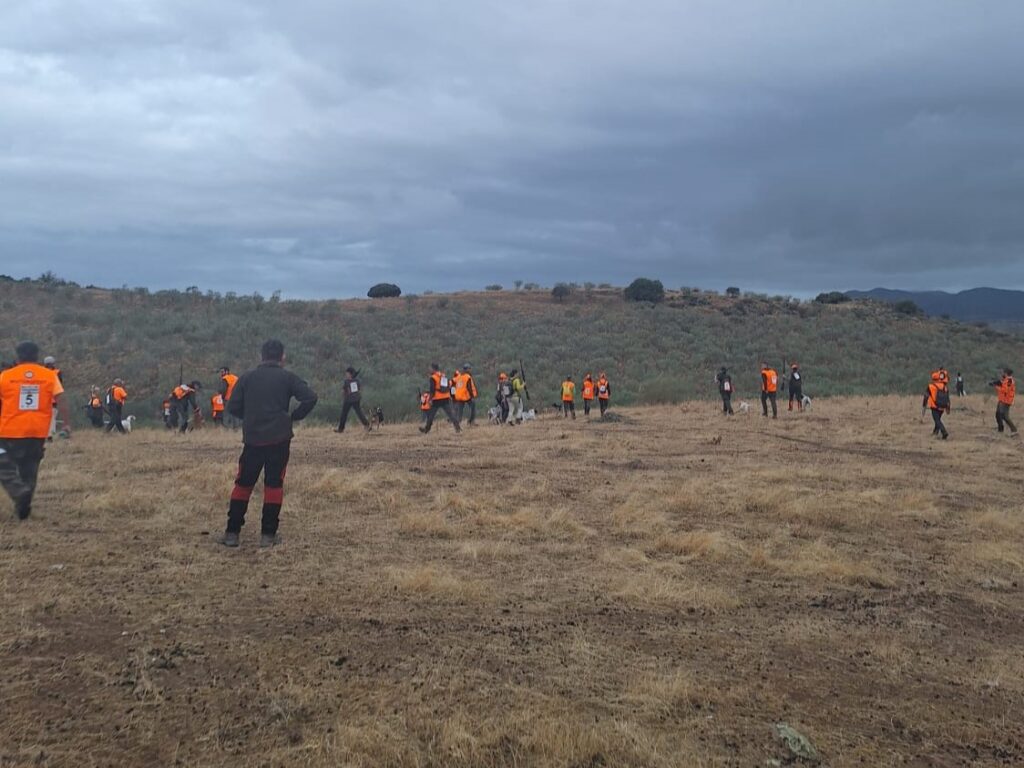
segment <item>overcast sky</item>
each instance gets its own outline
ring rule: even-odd
[[[1024,2],[941,0],[707,0],[289,0],[4,0],[0,5],[0,273],[34,277],[47,269],[82,283],[285,293],[285,297],[361,296],[374,281],[396,281],[408,293],[473,288],[516,280],[625,283],[639,275],[659,278],[668,286],[727,287],[804,295],[824,290],[884,286],[910,288],[1024,287]]]

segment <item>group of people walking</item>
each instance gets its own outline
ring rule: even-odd
[[[777,396],[780,385],[779,373],[766,361],[761,363],[760,378],[760,397],[763,416],[767,418],[770,404],[772,418],[777,420],[778,414]],[[803,391],[803,377],[798,363],[791,363],[788,382],[789,398],[788,411],[803,411],[805,399]],[[734,415],[732,400],[736,388],[727,367],[723,366],[716,375],[716,382],[722,402],[722,413],[729,416]]]
[[[589,371],[584,376],[581,387],[581,392],[585,416],[589,417],[593,403],[597,400],[601,418],[605,417],[611,400],[611,386],[605,373],[600,372],[596,381]],[[571,375],[566,377],[561,386],[561,407],[563,418],[576,418],[575,407],[576,386]]]
[[[442,411],[457,432],[461,432],[461,424],[468,411],[467,424],[476,425],[476,401],[480,395],[470,364],[464,364],[461,369],[457,368],[450,378],[438,363],[433,363],[430,368],[425,388],[419,393],[419,405],[422,416],[421,432],[425,434],[430,432],[438,411]]]
[[[941,366],[932,372],[922,402],[922,419],[925,412],[930,411],[933,419],[933,428],[932,435],[944,440],[949,438],[949,433],[943,421],[943,416],[951,413],[951,401],[949,391],[950,378],[948,370]],[[995,418],[997,431],[1003,434],[1008,426],[1012,437],[1017,437],[1019,433],[1009,414],[1010,409],[1014,402],[1016,387],[1012,369],[1007,367],[1002,370],[999,378],[988,382],[989,386],[995,389],[997,400]],[[959,397],[965,396],[964,380],[959,371],[956,376],[956,392]]]
[[[476,424],[476,403],[480,392],[473,376],[471,365],[465,364],[450,377],[436,363],[431,366],[426,387],[418,396],[423,419],[420,431],[426,434],[431,431],[437,412],[442,410],[458,433],[468,409],[468,425]],[[491,420],[499,425],[514,426],[523,422],[526,415],[526,405],[530,397],[526,379],[521,369],[498,372],[495,393],[495,405],[491,411]],[[611,398],[611,386],[605,373],[601,372],[596,379],[588,372],[583,378],[581,390],[585,416],[589,417],[593,404],[596,399],[602,418],[607,412]],[[569,374],[561,383],[561,399],[558,405],[564,417],[575,419],[576,384]]]

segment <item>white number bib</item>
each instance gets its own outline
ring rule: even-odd
[[[440,380],[440,387],[443,389],[449,387],[449,382],[447,377],[446,376],[442,376]]]
[[[359,386],[357,382],[353,381],[351,381],[349,386],[351,394],[352,393],[357,393],[359,390]]]
[[[39,385],[31,384],[21,384],[19,394],[19,411],[38,411],[40,408],[40,389]]]

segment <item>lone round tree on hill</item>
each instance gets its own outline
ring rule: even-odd
[[[646,278],[636,278],[624,291],[624,297],[627,301],[659,303],[664,299],[665,294],[663,285],[660,280],[654,280]]]
[[[896,302],[893,306],[895,312],[906,315],[912,316],[923,315],[924,313],[918,305],[912,300],[907,299]]]
[[[825,304],[835,304],[850,302],[850,297],[840,291],[822,292],[815,298],[815,302]]]
[[[376,298],[397,297],[401,296],[401,291],[400,287],[394,284],[384,283],[380,283],[371,287],[367,293],[368,298]]]
[[[552,288],[551,295],[556,301],[561,302],[571,294],[572,290],[570,286],[564,283],[558,283]]]

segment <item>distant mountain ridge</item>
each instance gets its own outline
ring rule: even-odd
[[[954,293],[942,291],[911,291],[876,288],[867,291],[847,290],[846,295],[854,299],[871,299],[893,303],[910,299],[930,316],[947,316],[965,322],[1024,323],[1024,291],[981,287]]]

